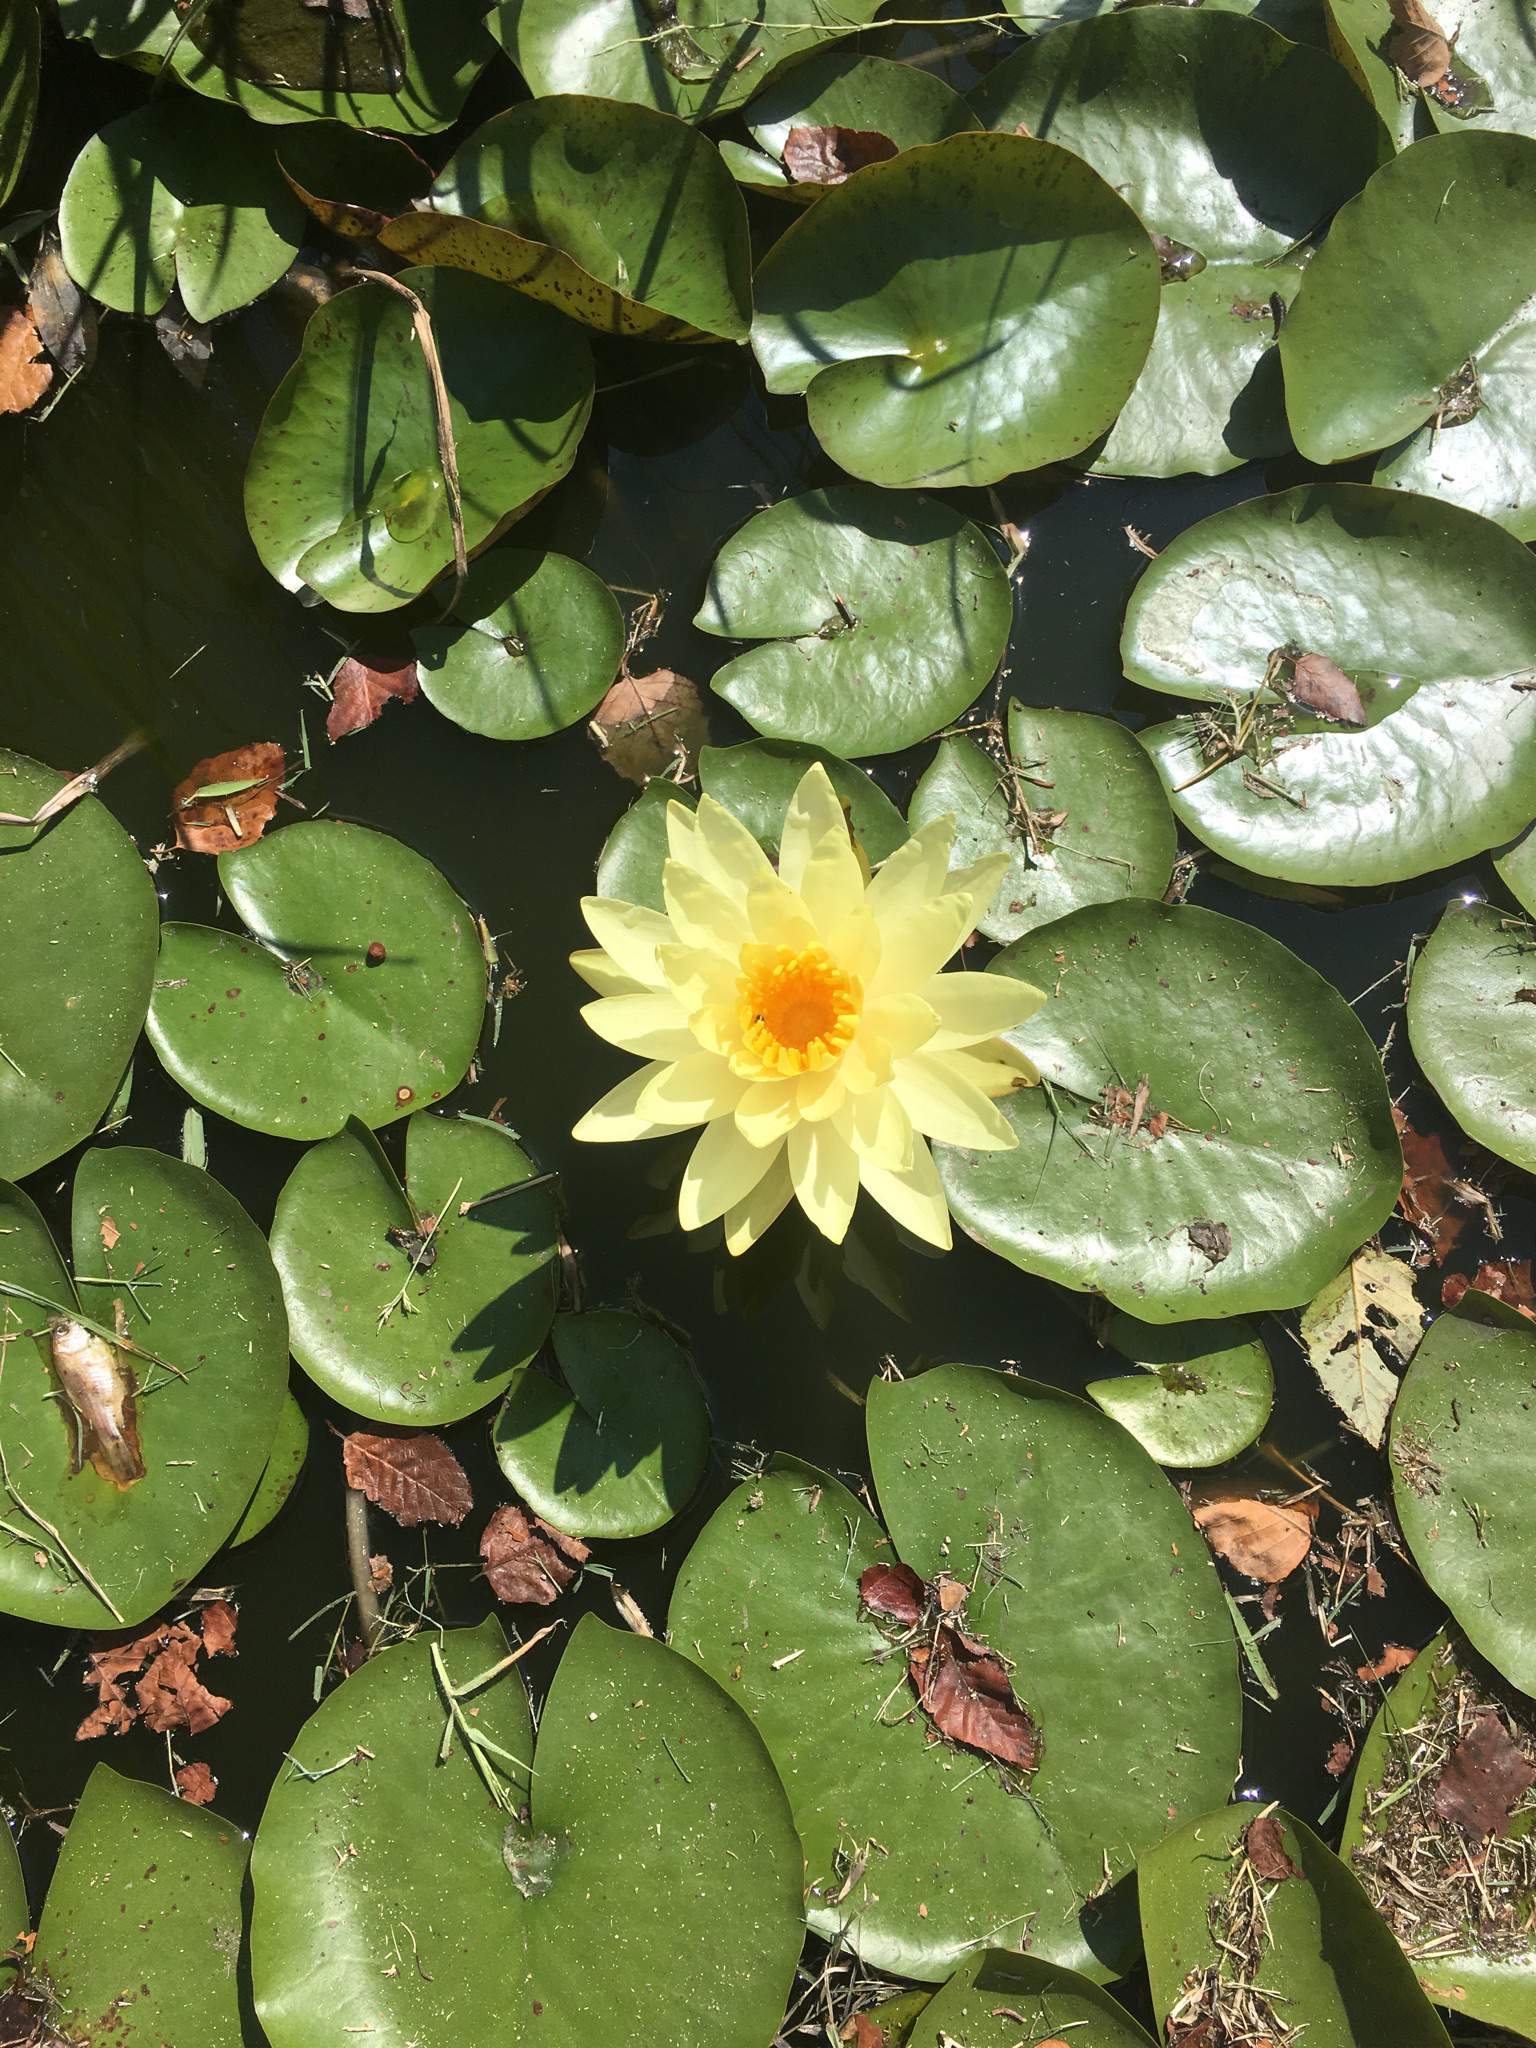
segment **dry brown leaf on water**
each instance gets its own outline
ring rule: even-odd
[[[930,1647],[914,1650],[908,1664],[917,1699],[941,1735],[994,1759],[1030,1772],[1038,1766],[1042,1748],[1039,1730],[1025,1707],[1016,1698],[1006,1666],[995,1652],[951,1626],[939,1629]]]
[[[417,664],[413,658],[394,666],[349,656],[341,662],[330,678],[332,700],[326,719],[326,734],[331,743],[373,725],[391,700],[408,703],[420,696]]]
[[[840,2030],[839,2039],[853,2048],[885,2048],[885,2032],[881,2025],[867,2012],[854,2015]]]
[[[49,390],[54,374],[51,364],[41,357],[42,342],[30,314],[22,308],[14,307],[6,311],[0,323],[0,413],[16,414],[26,412]]]
[[[174,1774],[178,1795],[188,1803],[199,1806],[209,1806],[216,1795],[218,1782],[207,1764],[200,1760],[179,1767]]]
[[[892,1621],[903,1627],[915,1626],[920,1619],[927,1602],[927,1588],[914,1569],[903,1563],[878,1563],[867,1568],[859,1579],[859,1596],[862,1606],[872,1614]]]
[[[1414,1649],[1394,1643],[1389,1643],[1384,1646],[1379,1658],[1356,1668],[1356,1677],[1365,1682],[1381,1681],[1400,1672],[1413,1662],[1417,1654]]]
[[[390,1590],[393,1585],[394,1574],[392,1561],[382,1553],[369,1556],[369,1574],[370,1582],[375,1593],[380,1593]]]
[[[590,1554],[588,1546],[513,1503],[496,1509],[481,1538],[480,1549],[487,1579],[498,1600],[510,1604],[550,1605],[572,1582]]]
[[[851,174],[869,164],[890,159],[898,153],[893,139],[879,131],[833,126],[798,125],[790,128],[781,153],[784,166],[792,182],[832,186],[846,181]]]
[[[1452,47],[1440,24],[1418,0],[1389,0],[1394,25],[1387,39],[1386,53],[1390,62],[1414,85],[1428,90],[1443,84],[1452,68]]]
[[[642,785],[698,751],[708,738],[706,717],[698,686],[687,677],[667,668],[637,677],[625,670],[609,689],[589,720],[588,730],[609,766],[628,780]]]
[[[1314,653],[1304,653],[1296,658],[1285,686],[1287,695],[1293,703],[1321,717],[1352,726],[1363,727],[1367,722],[1366,710],[1357,687],[1351,678],[1328,657]]]
[[[1402,1109],[1394,1105],[1394,1118],[1404,1157],[1404,1174],[1398,1205],[1399,1213],[1423,1237],[1436,1263],[1442,1264],[1471,1219],[1466,1204],[1457,1200],[1452,1184],[1465,1184],[1467,1175],[1457,1171],[1440,1135],[1417,1132]]]
[[[98,1704],[76,1730],[76,1740],[89,1740],[107,1734],[123,1734],[139,1720],[155,1732],[203,1732],[230,1711],[232,1703],[206,1688],[195,1668],[200,1656],[230,1652],[234,1640],[235,1610],[223,1601],[202,1610],[201,1621],[213,1616],[206,1632],[183,1621],[157,1624],[126,1643],[111,1645],[88,1654],[86,1682],[97,1688]],[[134,1680],[131,1699],[126,1687]]]
[[[28,311],[41,342],[60,374],[69,379],[90,367],[96,353],[98,326],[94,302],[71,278],[62,257],[57,234],[50,230],[43,235],[28,274]]]
[[[167,1634],[164,1645],[135,1686],[135,1697],[144,1725],[158,1734],[183,1730],[197,1735],[216,1724],[231,1708],[232,1702],[209,1691],[194,1668],[203,1648],[202,1637],[185,1624],[176,1624]]]
[[[1341,1736],[1335,1740],[1330,1749],[1324,1767],[1329,1775],[1337,1779],[1347,1771],[1353,1760],[1355,1753],[1354,1743],[1349,1736]]]
[[[199,761],[173,792],[172,814],[177,845],[194,852],[215,855],[252,845],[260,838],[274,814],[287,767],[282,748],[273,742],[253,742]]]
[[[1240,1573],[1264,1584],[1279,1584],[1303,1563],[1310,1551],[1317,1510],[1315,1501],[1307,1500],[1286,1504],[1266,1500],[1225,1483],[1203,1482],[1190,1489],[1189,1502],[1192,1515],[1213,1551]]]
[[[1443,1283],[1441,1298],[1445,1309],[1454,1309],[1471,1288],[1511,1305],[1529,1319],[1536,1321],[1536,1278],[1533,1274],[1533,1260],[1526,1259],[1484,1262],[1471,1277],[1460,1274],[1447,1275]]]
[[[430,1434],[391,1436],[355,1431],[342,1438],[342,1453],[346,1481],[405,1528],[429,1521],[458,1527],[474,1503],[470,1483],[461,1463],[440,1437]]]
[[[1244,1850],[1258,1877],[1269,1882],[1281,1882],[1302,1874],[1286,1850],[1282,1830],[1272,1814],[1261,1814],[1249,1823],[1243,1834]]]
[[[1486,1708],[1474,1716],[1440,1775],[1433,1797],[1434,1812],[1474,1840],[1507,1835],[1513,1811],[1536,1781],[1536,1769],[1509,1735],[1497,1713]]]
[[[218,1599],[204,1603],[199,1610],[199,1620],[205,1653],[210,1655],[236,1655],[234,1646],[238,1620],[238,1611],[229,1601]]]

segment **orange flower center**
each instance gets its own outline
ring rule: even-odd
[[[787,1076],[823,1070],[839,1059],[850,1043],[857,1027],[862,997],[861,985],[837,966],[823,947],[814,944],[798,952],[785,946],[748,945],[740,956],[738,1019],[745,1048],[771,1073]]]

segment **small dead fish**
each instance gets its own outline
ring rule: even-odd
[[[131,1366],[116,1348],[77,1321],[57,1316],[48,1322],[52,1368],[75,1422],[72,1473],[78,1473],[88,1457],[97,1473],[124,1490],[145,1476],[136,1416],[136,1384]]]

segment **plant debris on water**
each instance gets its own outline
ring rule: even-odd
[[[1168,2015],[1166,2033],[1169,2048],[1282,2048],[1301,2037],[1303,2029],[1289,2025],[1282,2010],[1287,2001],[1263,1983],[1267,1962],[1275,1943],[1268,1909],[1278,1886],[1302,1877],[1285,1848],[1280,1828],[1267,1809],[1250,1822],[1231,1850],[1229,1879],[1208,1904],[1207,1927],[1218,1953],[1215,1961],[1189,1972]]]

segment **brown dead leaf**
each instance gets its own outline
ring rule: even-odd
[[[1536,1770],[1508,1734],[1496,1711],[1485,1709],[1474,1716],[1440,1775],[1432,1800],[1435,1812],[1474,1840],[1507,1835],[1513,1810],[1536,1781]]]
[[[331,675],[332,702],[326,718],[326,734],[331,743],[373,725],[390,701],[412,702],[420,695],[417,665],[413,658],[395,666],[373,664],[348,655]]]
[[[385,1555],[376,1554],[369,1557],[369,1572],[370,1582],[376,1594],[387,1591],[392,1587],[394,1578],[392,1561]]]
[[[103,1215],[100,1220],[100,1238],[104,1250],[110,1252],[119,1242],[121,1233],[113,1218],[109,1215]]]
[[[1286,1850],[1280,1826],[1272,1814],[1263,1814],[1256,1817],[1244,1831],[1244,1849],[1258,1877],[1268,1882],[1281,1882],[1301,1874]]]
[[[356,1431],[343,1438],[342,1447],[345,1480],[405,1528],[429,1521],[458,1527],[474,1503],[470,1483],[458,1459],[440,1438],[431,1434],[388,1436]]]
[[[1366,711],[1355,682],[1327,656],[1314,653],[1304,653],[1296,658],[1285,686],[1287,695],[1293,703],[1321,717],[1351,726],[1362,727],[1367,723]]]
[[[1444,83],[1452,67],[1452,47],[1439,23],[1418,0],[1389,0],[1394,25],[1387,39],[1386,52],[1388,59],[1413,85],[1430,90]]]
[[[1512,1306],[1529,1319],[1536,1320],[1536,1278],[1533,1274],[1533,1260],[1524,1259],[1482,1263],[1472,1277],[1460,1274],[1447,1275],[1442,1286],[1442,1305],[1448,1309],[1454,1309],[1470,1289],[1480,1291]]]
[[[867,1568],[859,1579],[859,1596],[861,1605],[872,1614],[892,1621],[902,1627],[915,1626],[923,1613],[927,1598],[927,1589],[915,1570],[903,1563],[878,1563]]]
[[[253,742],[199,761],[173,793],[172,812],[177,844],[190,851],[214,855],[255,844],[274,815],[286,767],[282,748],[273,742]],[[199,796],[198,791],[219,789],[233,784],[222,793]]]
[[[1353,1760],[1355,1752],[1354,1744],[1349,1736],[1341,1736],[1333,1742],[1325,1762],[1325,1768],[1329,1775],[1337,1779],[1347,1771]]]
[[[839,2039],[853,2048],[885,2048],[885,2031],[868,2013],[857,2013],[840,2030]]]
[[[950,1625],[938,1630],[931,1646],[912,1651],[908,1666],[918,1701],[940,1734],[991,1758],[1031,1772],[1038,1766],[1042,1748],[1039,1731],[1026,1708],[1016,1699],[1006,1667],[995,1652]]]
[[[198,1734],[215,1725],[230,1709],[233,1702],[212,1693],[200,1680],[194,1667],[203,1648],[202,1637],[185,1623],[177,1623],[165,1632],[162,1647],[135,1686],[135,1697],[143,1724],[156,1733],[182,1731]]]
[[[22,308],[14,307],[5,311],[0,323],[0,413],[18,414],[28,411],[50,388],[54,373],[51,364],[41,358],[42,342],[30,314]]]
[[[1365,1682],[1379,1681],[1392,1676],[1404,1669],[1413,1662],[1417,1653],[1414,1649],[1388,1642],[1377,1660],[1356,1667],[1356,1677]]]
[[[238,1618],[237,1609],[229,1602],[221,1599],[208,1602],[201,1607],[199,1617],[204,1650],[207,1655],[233,1655]]]
[[[644,676],[635,677],[626,670],[610,688],[590,718],[588,730],[609,766],[628,780],[641,785],[696,753],[708,738],[707,722],[698,686],[683,674],[660,668]]]
[[[898,154],[895,142],[882,132],[835,126],[800,125],[790,128],[781,153],[785,169],[793,182],[829,186],[843,183],[854,172],[871,163],[888,160]]]
[[[179,1796],[188,1803],[199,1806],[209,1806],[216,1795],[218,1782],[205,1762],[195,1761],[179,1767],[174,1774]]]
[[[1317,1510],[1314,1500],[1283,1504],[1266,1500],[1222,1482],[1207,1480],[1190,1488],[1190,1511],[1213,1551],[1240,1573],[1264,1584],[1278,1584],[1301,1565],[1310,1551]]]
[[[76,1740],[90,1740],[107,1734],[122,1735],[140,1719],[155,1732],[179,1731],[198,1733],[220,1720],[233,1704],[207,1690],[195,1670],[201,1655],[233,1654],[237,1610],[226,1601],[213,1601],[199,1610],[197,1628],[184,1621],[157,1623],[129,1641],[107,1645],[88,1653],[85,1682],[97,1689],[98,1704],[76,1730]],[[132,1698],[126,1688],[135,1680]]]
[[[97,316],[94,302],[71,278],[62,257],[57,233],[49,229],[42,237],[28,275],[28,311],[41,343],[59,373],[67,380],[89,368],[95,356],[97,344]]]
[[[590,1554],[589,1547],[513,1503],[497,1508],[481,1537],[480,1550],[486,1577],[498,1600],[510,1604],[549,1605],[570,1585]]]

